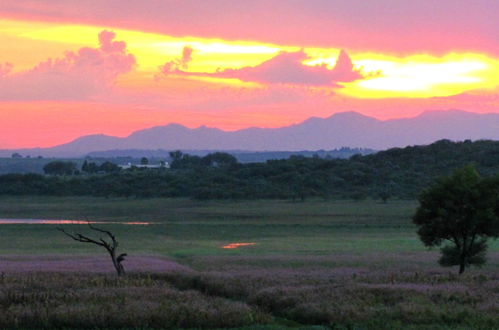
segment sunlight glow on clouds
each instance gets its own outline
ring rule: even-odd
[[[175,57],[186,45],[196,49],[198,56],[207,66],[198,66],[197,70],[205,69],[214,71],[218,67],[237,67],[252,64],[257,64],[261,61],[267,59],[278,52],[290,48],[269,44],[245,41],[228,41],[210,38],[184,37],[180,38],[167,35],[130,30],[112,28],[113,31],[126,41],[129,50],[137,59],[141,70],[154,70],[160,65],[164,63],[165,59]],[[68,24],[60,25],[49,23],[38,22],[31,27],[29,22],[10,20],[0,21],[0,35],[6,35],[20,39],[25,43],[42,42],[47,42],[49,47],[53,47],[52,43],[94,47],[98,46],[95,36],[106,27],[75,25]]]
[[[104,89],[112,85],[116,77],[133,69],[135,62],[134,56],[127,53],[125,41],[115,41],[115,32],[104,30],[98,34],[99,48],[84,47],[75,52],[66,52],[63,57],[42,61],[33,68],[27,71],[10,75],[4,75],[0,80],[0,100],[55,100],[87,98],[97,93],[102,93]]]
[[[364,59],[357,60],[356,64],[368,72],[379,72],[380,76],[356,82],[349,85],[342,92],[348,95],[365,98],[408,97],[430,97],[455,95],[473,89],[493,88],[499,85],[497,77],[499,73],[499,61],[476,54],[451,54],[441,57],[436,57],[425,55],[417,55],[406,58]]]
[[[243,81],[251,81],[274,84],[275,83],[312,86],[336,87],[338,82],[346,82],[358,80],[364,78],[360,72],[353,69],[353,65],[349,56],[342,50],[334,67],[330,69],[324,64],[312,65],[306,65],[303,63],[308,57],[304,51],[297,52],[281,52],[273,58],[254,67],[245,67],[237,69],[227,69],[216,73],[215,75],[221,77],[237,78]]]
[[[196,1],[192,0],[110,1],[19,0],[0,5],[0,45],[0,122],[9,122],[8,130],[0,130],[0,145],[42,145],[65,142],[84,133],[124,134],[135,129],[175,122],[193,126],[202,124],[228,129],[252,126],[275,127],[294,123],[312,116],[328,116],[336,112],[354,110],[383,119],[411,116],[426,110],[454,108],[478,112],[499,111],[499,49],[497,45],[499,27],[493,14],[499,3],[482,0],[467,3],[448,0],[434,1],[410,1],[268,0],[239,1],[219,0]],[[35,140],[26,122],[46,125]],[[85,118],[90,115],[103,118],[105,125],[94,118]],[[68,124],[64,130],[53,129]]]
[[[158,67],[162,67],[162,73],[191,75],[192,79],[200,79],[199,76],[232,79],[226,81],[230,84],[234,84],[234,78],[243,81],[263,84],[274,83],[292,83],[304,86],[330,86],[332,89],[342,85],[341,93],[352,97],[369,98],[404,97],[430,97],[454,95],[468,90],[495,86],[496,76],[499,66],[499,62],[484,55],[472,54],[450,54],[442,56],[421,55],[417,54],[405,57],[390,56],[377,53],[351,53],[341,52],[337,49],[305,48],[301,50],[297,46],[261,44],[243,41],[238,42],[189,37],[183,38],[126,30],[117,30],[118,35],[126,42],[130,54],[136,58],[137,72],[150,72],[152,85]],[[26,22],[9,21],[1,23],[5,29],[3,33],[21,38],[24,43],[30,43],[31,40],[62,43],[95,45],[95,35],[104,28],[91,26],[46,24],[38,22],[31,31]],[[340,68],[336,66],[337,57],[346,58],[343,63],[353,62],[353,69],[341,69],[343,73],[351,75],[348,79],[337,76]],[[180,54],[187,49],[196,57],[187,60]],[[8,52],[0,56],[0,60],[7,62],[12,61]],[[1,72],[4,76],[7,65],[3,64]],[[133,75],[126,75],[134,80]],[[184,67],[188,61],[189,67]]]
[[[176,60],[168,62],[160,68],[161,72],[165,75],[175,74],[179,75],[212,77],[225,78],[234,78],[246,82],[254,82],[262,84],[287,84],[305,86],[320,86],[332,88],[338,86],[337,82],[346,82],[358,80],[364,78],[360,72],[354,69],[352,61],[345,51],[341,51],[335,64],[330,70],[325,63],[314,65],[307,65],[303,62],[310,58],[303,50],[295,52],[280,52],[274,57],[255,66],[247,66],[235,69],[219,69],[213,73],[199,72],[190,72],[186,71],[188,62],[192,60],[191,56],[193,51],[191,47],[185,47],[182,56]],[[187,52],[187,59],[185,54]]]

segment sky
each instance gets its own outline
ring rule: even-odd
[[[413,1],[391,0],[147,0],[18,0],[0,2],[0,148],[48,147],[68,142],[83,135],[102,134],[125,136],[134,131],[154,126],[178,123],[193,128],[203,125],[228,130],[250,127],[279,127],[298,123],[310,117],[327,117],[339,112],[354,111],[383,120],[416,116],[425,111],[457,109],[480,113],[499,112],[499,0],[423,0]]]

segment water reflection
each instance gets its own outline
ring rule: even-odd
[[[235,249],[244,246],[249,246],[256,245],[256,243],[250,242],[247,242],[243,243],[232,243],[222,246],[223,249]]]
[[[136,222],[138,221],[130,222],[122,222],[100,221],[73,220],[56,220],[34,219],[0,219],[0,224],[47,224],[51,225],[74,224],[111,224],[134,225],[147,225],[154,224],[151,222]]]

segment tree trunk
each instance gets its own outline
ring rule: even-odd
[[[464,272],[465,268],[465,263],[463,259],[462,259],[460,263],[459,274],[462,274]]]
[[[465,271],[466,259],[466,244],[465,246],[466,241],[464,241],[463,246],[461,251],[459,269],[459,274],[461,274]]]
[[[459,262],[460,260],[459,269],[459,275],[461,275],[465,270],[467,255],[468,255],[467,250],[471,248],[471,246],[468,246],[467,243],[467,235],[464,235],[461,248],[460,249],[460,255]]]
[[[118,260],[114,252],[115,251],[111,251],[109,252],[114,266],[118,276],[121,276],[125,274],[124,268],[122,264],[121,265],[121,260]]]

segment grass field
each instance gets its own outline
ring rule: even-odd
[[[120,242],[120,249],[131,256],[124,266],[130,271],[125,279],[115,279],[103,249],[73,241],[56,230],[56,225],[0,225],[0,269],[3,273],[0,286],[0,327],[91,328],[147,328],[196,327],[224,328],[237,327],[272,329],[291,327],[331,327],[357,329],[392,328],[436,329],[499,328],[499,241],[491,241],[488,264],[481,269],[472,268],[462,276],[456,276],[456,269],[440,268],[437,263],[438,251],[429,251],[419,242],[410,219],[417,205],[415,201],[391,201],[385,204],[375,201],[309,201],[302,203],[283,201],[198,202],[185,199],[121,199],[29,197],[25,198],[0,197],[0,218],[35,219],[87,219],[93,221],[126,222],[143,221],[152,223],[146,226],[111,224],[98,225],[114,232]],[[63,225],[65,229],[92,234],[86,225]],[[233,249],[223,249],[229,243],[256,243]]]
[[[417,251],[423,249],[414,233],[410,218],[415,206],[415,202],[394,202],[387,204],[375,202],[321,202],[294,203],[287,201],[215,202],[197,202],[181,199],[159,199],[143,200],[76,198],[43,198],[36,197],[23,199],[0,198],[0,217],[8,218],[63,219],[82,219],[118,222],[140,221],[151,222],[150,226],[105,225],[117,233],[123,248],[133,254],[184,256],[223,254],[323,254],[335,252],[361,253],[371,251],[375,247],[377,251]],[[3,231],[7,237],[16,237],[16,245],[9,242],[0,242],[0,254],[45,254],[88,253],[96,249],[72,242],[48,225],[3,225]],[[254,246],[228,251],[220,248],[224,243],[254,241]],[[87,225],[70,225],[64,227],[88,232]]]

